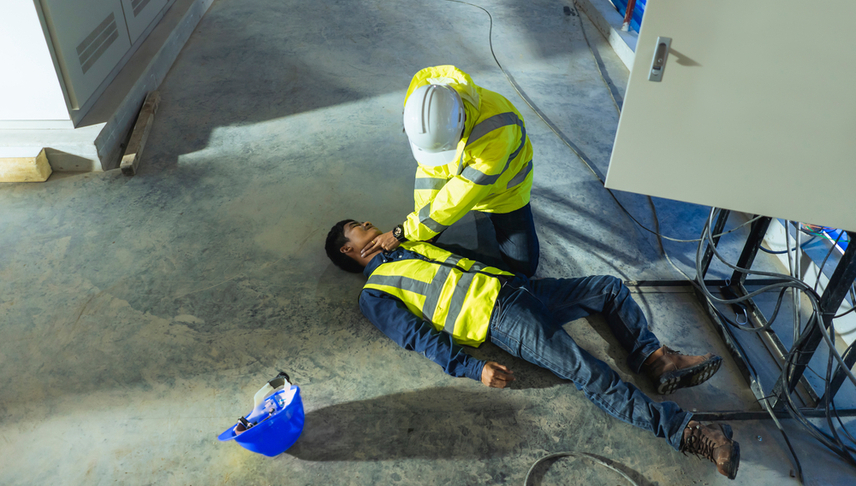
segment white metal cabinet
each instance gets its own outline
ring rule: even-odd
[[[131,46],[121,4],[118,0],[41,0],[42,6],[58,60],[61,65],[68,95],[73,109],[78,109],[84,104],[111,72]]]
[[[167,3],[169,0],[121,0],[123,8],[131,43],[133,44],[147,28]]]
[[[714,2],[675,0],[649,0],[644,17],[606,182],[606,187],[856,231],[856,213],[850,205],[856,173],[856,91],[851,87],[856,75],[856,50],[852,45],[852,19],[856,18],[856,3],[852,0],[826,0],[820,3],[791,0],[721,0]],[[658,38],[672,38],[661,83],[647,80]]]

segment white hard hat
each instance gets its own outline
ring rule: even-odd
[[[403,119],[405,130],[408,137],[414,157],[419,164],[431,167],[446,165],[454,160],[458,143],[464,130],[465,118],[464,106],[460,96],[453,88],[441,85],[427,85],[418,88],[411,93],[405,104]]]

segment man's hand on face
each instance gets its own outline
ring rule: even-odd
[[[495,362],[487,362],[484,367],[481,376],[481,381],[487,386],[497,388],[505,388],[510,382],[514,380],[513,372],[505,366]]]
[[[401,244],[393,235],[391,231],[377,237],[363,248],[361,252],[361,257],[364,257],[376,250],[381,249],[388,251],[396,248]]]

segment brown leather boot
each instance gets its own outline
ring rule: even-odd
[[[728,424],[715,423],[710,426],[703,425],[696,421],[691,420],[684,431],[679,450],[684,453],[691,453],[708,459],[716,465],[719,472],[731,479],[735,479],[739,465],[740,457],[739,443],[732,440],[732,429]]]
[[[687,356],[664,346],[652,354],[643,364],[642,371],[649,377],[660,394],[670,394],[680,388],[696,386],[706,381],[717,372],[722,362],[721,358],[710,353],[700,356]]]

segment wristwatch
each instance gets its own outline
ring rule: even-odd
[[[401,243],[407,241],[406,237],[404,235],[404,231],[403,226],[399,223],[392,231],[392,235]]]

